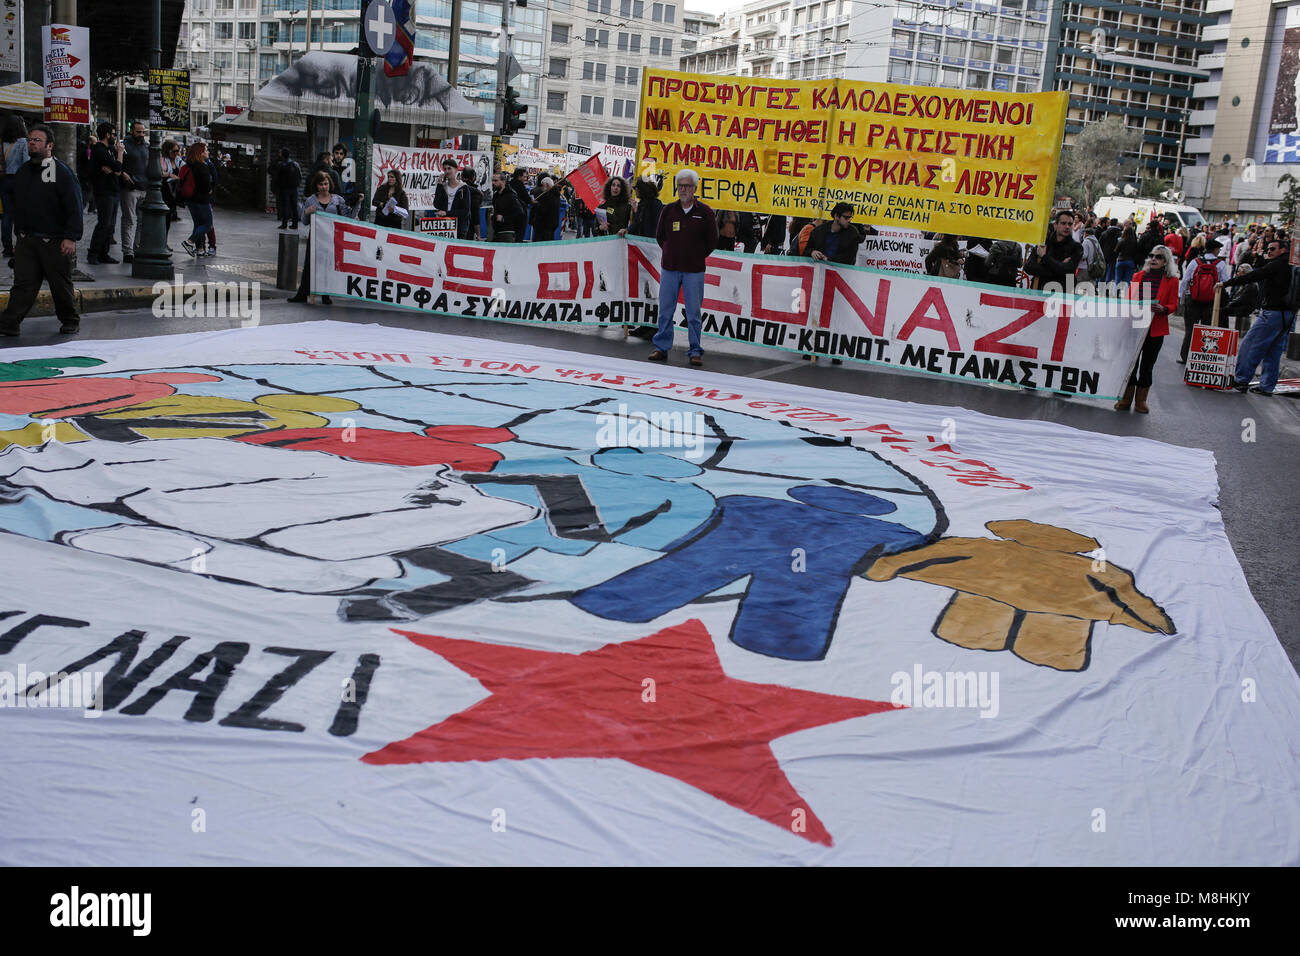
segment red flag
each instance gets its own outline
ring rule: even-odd
[[[603,198],[603,189],[608,177],[598,155],[593,155],[574,170],[568,177],[573,186],[577,197],[582,199],[589,209],[596,210]]]

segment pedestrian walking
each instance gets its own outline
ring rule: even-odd
[[[212,230],[211,173],[207,161],[207,145],[199,141],[188,148],[186,165],[182,168],[178,183],[178,197],[189,209],[193,223],[193,228],[188,238],[182,241],[182,246],[189,255],[196,257],[208,255],[205,248],[206,236]]]
[[[91,147],[90,166],[90,177],[95,199],[96,225],[93,231],[87,258],[88,263],[116,264],[120,261],[109,256],[109,245],[112,238],[118,213],[124,145],[116,139],[116,129],[109,122],[102,122],[96,130],[97,142]]]
[[[279,154],[279,162],[275,170],[272,185],[277,202],[277,212],[281,229],[297,229],[300,214],[298,198],[302,183],[302,170],[300,165],[293,157],[288,147],[282,147]]]
[[[72,281],[72,263],[83,228],[81,197],[75,172],[53,156],[53,133],[47,125],[34,125],[28,134],[26,141],[30,159],[14,173],[13,224],[17,233],[14,251],[14,279],[7,306],[0,314],[0,334],[17,337],[22,322],[30,311],[43,282],[48,282],[62,334],[77,334],[80,324]]]
[[[14,176],[29,157],[26,140],[27,132],[24,120],[15,113],[5,119],[3,136],[0,146],[3,154],[0,158],[0,174],[4,175],[0,182],[0,200],[3,204],[3,216],[0,231],[3,241],[3,254],[12,269],[14,256],[13,233]]]
[[[149,146],[147,139],[147,125],[140,120],[131,122],[129,139],[125,142],[122,160],[123,168],[119,195],[120,201],[122,262],[132,263],[139,244],[141,230],[139,209],[146,195]]]
[[[684,298],[688,329],[688,362],[694,366],[702,366],[701,324],[701,307],[707,258],[717,243],[717,224],[714,211],[696,199],[700,176],[690,168],[677,171],[675,185],[679,199],[665,207],[659,218],[656,238],[662,252],[658,323],[660,328],[653,340],[656,349],[648,356],[651,361],[666,361],[673,345],[676,306],[679,295]]]

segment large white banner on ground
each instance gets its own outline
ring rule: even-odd
[[[1113,400],[1122,391],[1149,323],[1149,309],[1127,301],[1069,297],[937,278],[826,264],[807,259],[716,253],[708,259],[703,309],[704,332],[731,340],[918,371],[983,384],[1002,384]],[[653,324],[657,322],[660,252],[654,241],[614,237],[547,243],[497,245],[432,239],[325,215],[314,217],[312,291],[435,313],[526,321]],[[684,308],[679,304],[677,319],[684,326]]]
[[[0,367],[0,720],[7,772],[0,812],[0,865],[468,864],[1295,865],[1300,862],[1300,682],[1250,593],[1220,520],[1213,456],[1204,451],[1023,421],[503,342],[349,323],[322,322],[8,350]]]
[[[372,148],[371,183],[367,196],[367,201],[375,196],[377,189],[385,182],[389,169],[395,169],[401,173],[410,209],[429,210],[434,208],[436,188],[445,175],[441,164],[448,159],[455,161],[460,169],[474,169],[476,176],[476,182],[480,188],[490,182],[492,167],[491,152],[405,147],[376,144]]]

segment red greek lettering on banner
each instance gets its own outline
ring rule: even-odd
[[[421,238],[390,232],[387,237],[389,245],[412,248],[436,253],[439,247],[436,243]],[[390,267],[386,271],[387,278],[425,287],[432,287],[434,282],[431,276],[405,272]],[[399,252],[397,258],[399,263],[420,267],[424,265],[423,256]]]
[[[538,266],[538,285],[536,298],[547,300],[566,300],[576,297],[579,292],[578,262],[540,262]],[[552,279],[556,276],[564,276],[567,280],[567,288],[552,288]]]
[[[985,293],[980,296],[981,305],[1023,310],[1019,317],[1007,325],[981,336],[974,344],[974,350],[1034,359],[1038,358],[1038,347],[1003,342],[1005,338],[1031,325],[1045,314],[1046,300],[1036,298],[998,295]],[[1050,361],[1057,363],[1063,360],[1069,329],[1069,309],[1063,304],[1059,310]]]
[[[828,329],[835,309],[837,293],[842,296],[849,308],[874,336],[883,337],[890,285],[889,279],[878,279],[874,312],[870,310],[840,273],[836,270],[828,268],[825,273],[821,305],[817,325],[822,329]]]
[[[751,269],[751,299],[754,318],[802,326],[806,324],[808,317],[808,306],[811,301],[815,266],[811,262],[807,265],[788,266],[784,265],[756,264]],[[787,311],[766,308],[763,303],[763,279],[768,276],[784,276],[799,279],[802,292],[798,302],[794,303],[797,307]],[[788,297],[793,300],[797,297]]]
[[[492,296],[493,268],[496,248],[484,246],[466,246],[450,244],[446,248],[444,259],[447,270],[448,281],[444,281],[444,288],[449,291],[482,296]],[[457,265],[457,258],[478,259],[478,268],[468,268]],[[484,286],[452,281],[453,278],[464,279],[475,279],[489,283]]]
[[[642,268],[658,283],[661,281],[661,273],[636,243],[627,242],[628,262],[627,275],[628,279],[627,298],[643,298],[639,289]]]
[[[932,285],[924,294],[899,332],[897,337],[901,341],[907,341],[914,330],[918,328],[930,329],[944,333],[949,351],[960,351],[960,342],[944,297],[942,287]],[[934,316],[929,315],[931,307],[936,311]]]
[[[740,315],[741,307],[739,303],[706,297],[702,299],[702,308],[721,312],[733,315]],[[743,272],[744,266],[743,262],[716,257],[709,257],[705,262],[711,269],[727,271]],[[707,271],[705,277],[705,286],[721,286],[722,276],[712,271]]]
[[[348,240],[347,235],[354,235],[369,239],[374,239],[377,233],[374,228],[337,220],[333,222],[334,230],[334,266],[337,271],[369,277],[377,277],[376,267],[345,261],[346,252],[361,250],[360,242]]]

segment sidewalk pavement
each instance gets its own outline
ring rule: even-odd
[[[263,299],[292,294],[276,289],[278,244],[277,217],[272,213],[214,207],[214,222],[217,241],[217,256],[194,259],[182,249],[181,240],[187,238],[192,228],[192,222],[187,212],[182,212],[180,221],[172,224],[168,237],[176,277],[182,281],[204,282],[259,281]],[[93,281],[74,280],[79,312],[109,311],[150,305],[156,298],[153,288],[156,281],[132,277],[132,264],[88,264],[86,258],[96,219],[93,213],[87,213],[84,220],[83,237],[77,244],[76,269],[93,277]],[[0,308],[7,306],[13,275],[6,259],[0,258]],[[51,315],[54,310],[48,287],[44,285],[30,314],[34,316]],[[118,244],[110,246],[110,257],[122,259],[120,218],[114,234]],[[299,268],[306,249],[306,228],[299,226]]]

